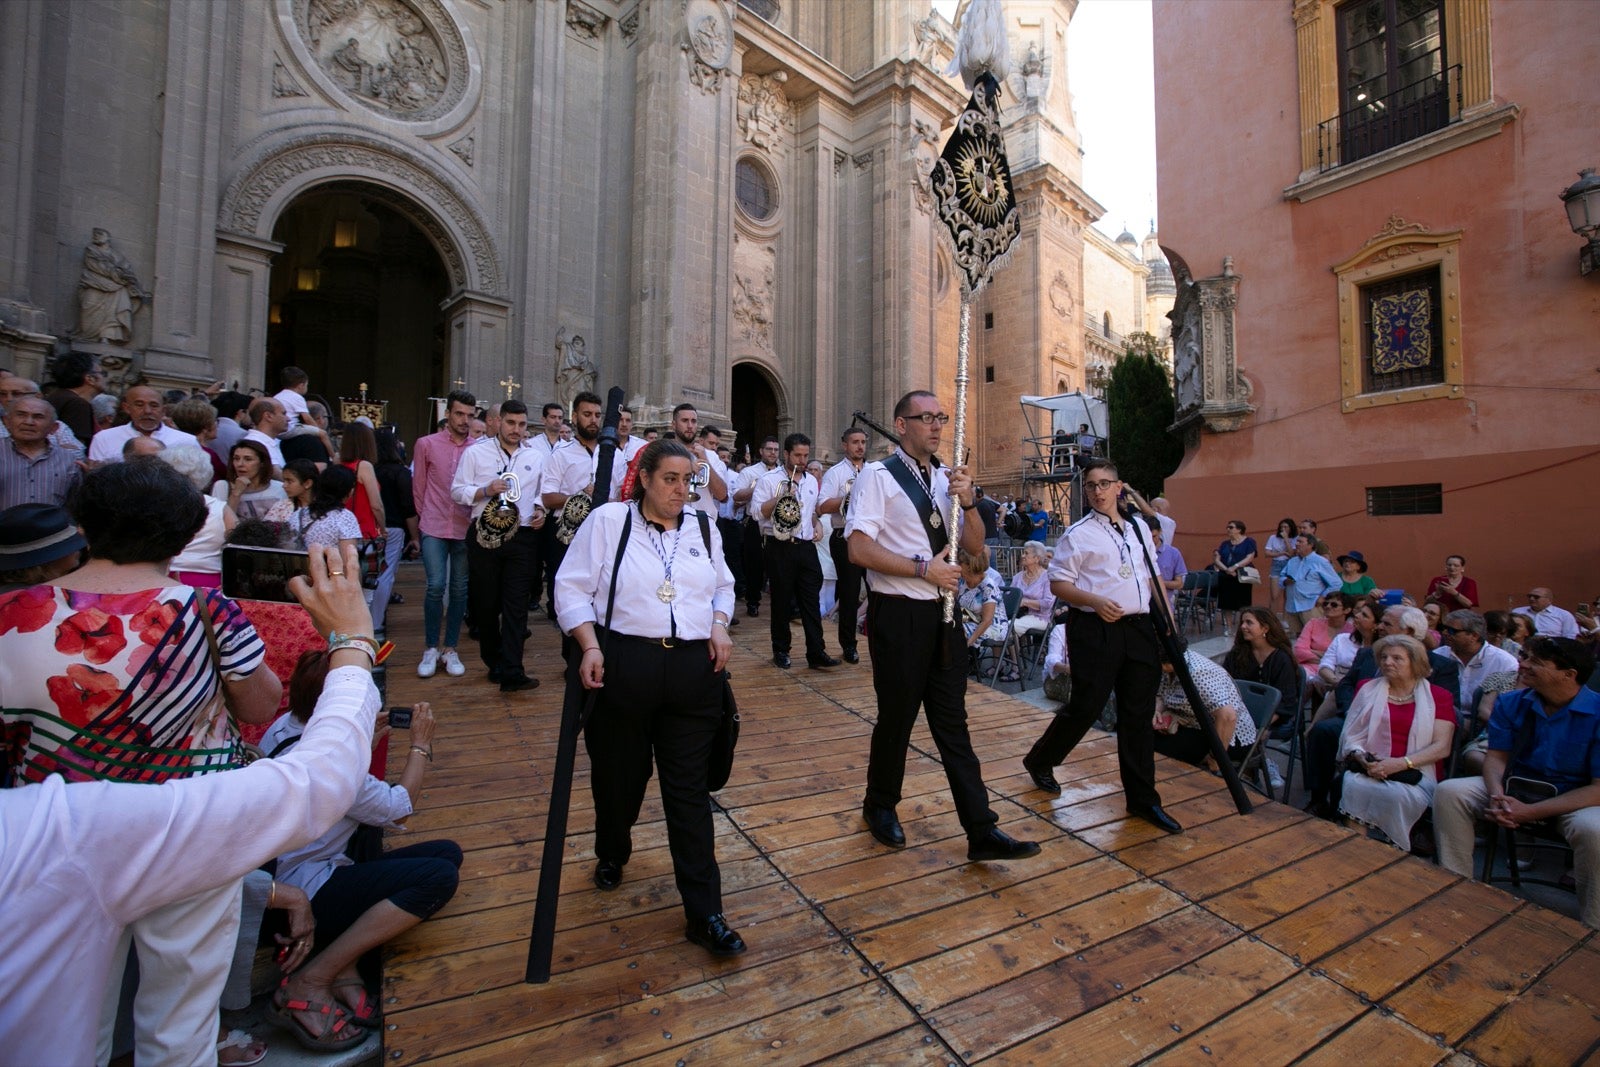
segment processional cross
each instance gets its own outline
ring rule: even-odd
[[[506,389],[506,400],[513,399],[513,391],[520,388],[520,383],[516,382],[513,377],[508,374],[507,378],[502,379],[498,384]]]

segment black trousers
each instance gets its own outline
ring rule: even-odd
[[[859,611],[863,572],[862,568],[850,562],[846,538],[840,532],[829,536],[829,548],[837,573],[836,590],[838,630],[838,639],[842,650],[851,650],[857,647],[857,618]]]
[[[720,875],[714,852],[714,827],[707,777],[711,745],[721,718],[721,680],[711,669],[708,641],[688,641],[666,649],[659,640],[611,634],[606,648],[607,672],[585,731],[585,743],[591,764],[591,789],[595,805],[597,858],[625,865],[632,853],[631,830],[638,818],[653,762],[660,775],[660,787],[676,884],[688,919],[697,922],[722,911]]]
[[[980,766],[970,741],[965,706],[967,663],[961,627],[943,622],[942,601],[871,594],[868,601],[868,638],[879,717],[872,732],[865,804],[893,810],[901,799],[907,749],[919,707],[925,708],[930,731],[944,768],[959,819],[969,837],[979,837],[996,824],[998,818],[990,808]]]
[[[1131,615],[1108,624],[1095,613],[1073,609],[1069,614],[1067,635],[1073,691],[1070,703],[1056,716],[1025,758],[1031,766],[1052,767],[1061,764],[1097,719],[1113,692],[1116,696],[1119,768],[1127,806],[1144,808],[1161,803],[1155,787],[1153,713],[1161,674],[1158,638],[1150,615]]]
[[[744,575],[744,597],[748,606],[753,609],[759,608],[766,581],[766,569],[764,565],[763,538],[757,522],[748,519],[744,522],[742,559]]]
[[[542,594],[547,606],[552,603],[553,584],[559,559],[554,550],[563,548],[554,536],[557,525],[557,514],[549,514],[540,530],[536,531],[532,564],[533,603],[538,603]]]
[[[1335,715],[1313,725],[1308,732],[1305,744],[1304,767],[1305,786],[1310,800],[1337,803],[1341,790],[1336,787],[1342,786],[1342,768],[1337,767],[1338,742],[1345,724],[1345,715]]]
[[[823,577],[816,544],[809,541],[783,541],[771,536],[766,542],[764,562],[771,588],[770,632],[774,653],[789,653],[792,642],[790,627],[791,604],[799,614],[803,630],[808,661],[815,662],[827,656],[819,610]]]
[[[474,614],[481,658],[488,668],[499,673],[504,681],[523,676],[523,652],[528,634],[528,615],[533,589],[533,562],[538,531],[521,526],[512,538],[498,549],[486,550],[479,546],[470,534],[467,539],[470,599],[470,608]]]
[[[735,582],[735,600],[742,600],[744,595],[743,538],[742,523],[732,519],[717,517],[716,524],[723,543],[724,557]]]

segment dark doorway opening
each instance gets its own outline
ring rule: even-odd
[[[747,447],[751,458],[758,455],[761,442],[767,435],[779,435],[779,406],[776,393],[766,372],[757,365],[750,363],[740,363],[732,368],[732,403],[730,415],[737,434],[737,446],[742,457]]]
[[[408,442],[431,430],[433,405],[426,398],[444,395],[448,355],[443,302],[449,294],[449,276],[437,249],[415,222],[359,182],[319,186],[294,199],[276,222],[272,238],[286,246],[272,266],[265,386],[275,392],[282,367],[296,365],[310,374],[310,393],[326,398],[337,421],[340,398],[356,398],[364,382],[370,399],[388,401],[387,419],[398,426],[401,439]]]

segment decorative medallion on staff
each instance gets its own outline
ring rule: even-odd
[[[947,74],[960,73],[971,96],[930,176],[941,232],[949,239],[962,282],[956,385],[956,403],[952,467],[964,464],[971,302],[1005,261],[1021,229],[997,106],[1000,85],[1010,71],[1005,22],[1000,0],[972,0],[959,17],[955,60]],[[961,513],[953,494],[950,500],[949,562],[956,563]],[[944,593],[945,621],[953,620],[954,596]]]

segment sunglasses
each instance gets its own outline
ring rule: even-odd
[[[1458,628],[1446,626],[1440,626],[1438,629],[1439,633],[1444,636],[1452,636],[1464,632]]]

